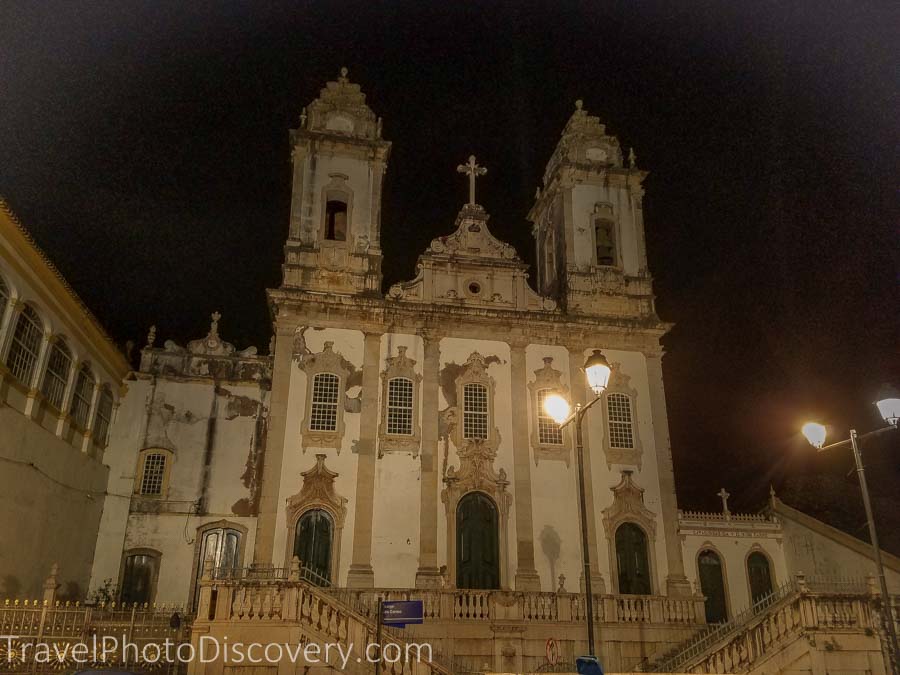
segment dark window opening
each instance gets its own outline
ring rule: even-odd
[[[638,526],[632,523],[624,523],[617,530],[615,536],[615,544],[618,568],[619,594],[649,595],[651,591],[647,538],[643,530]]]
[[[472,491],[461,499],[457,508],[457,587],[465,589],[500,589],[498,518],[497,510],[493,502],[486,494]]]
[[[327,512],[321,509],[313,509],[304,513],[298,521],[295,530],[294,556],[298,557],[302,568],[303,578],[314,585],[323,586],[329,586],[331,581],[332,544],[334,527],[332,518]]]
[[[599,219],[595,221],[595,235],[596,255],[597,265],[612,266],[616,264],[615,260],[614,225],[612,221],[603,219]]]
[[[748,573],[750,585],[752,604],[755,604],[767,596],[771,594],[773,590],[771,572],[768,559],[762,552],[755,552],[750,554],[747,560]]]
[[[326,203],[326,226],[325,237],[327,240],[340,241],[346,241],[347,233],[347,203],[339,200],[328,200]]]
[[[155,556],[147,554],[137,554],[126,557],[125,566],[121,595],[121,602],[126,603],[148,603],[152,601],[153,590],[158,562]]]
[[[710,550],[705,550],[698,557],[699,576],[701,591],[705,597],[705,611],[707,624],[721,623],[727,620],[727,611],[722,563],[720,557],[714,552]]]

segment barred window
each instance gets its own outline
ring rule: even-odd
[[[330,373],[319,373],[314,376],[311,404],[309,427],[310,431],[336,431],[337,423],[339,392],[340,379],[337,375]]]
[[[463,434],[465,439],[488,439],[488,388],[484,385],[475,383],[465,384],[463,391]]]
[[[157,496],[162,495],[166,471],[167,459],[166,453],[160,452],[149,452],[144,455],[138,492],[140,495],[153,496]]]
[[[563,442],[561,429],[554,419],[548,415],[544,408],[545,399],[555,393],[552,389],[543,389],[538,391],[537,399],[538,411],[537,409],[538,431],[539,444],[545,445],[561,445]]]
[[[389,380],[388,385],[387,420],[387,434],[413,435],[413,382],[407,378],[397,377]]]
[[[41,389],[43,395],[48,403],[57,409],[61,409],[72,365],[72,356],[65,342],[61,339],[54,342],[51,347],[48,362]]]
[[[112,394],[108,385],[104,385],[100,392],[95,418],[94,429],[94,438],[97,444],[104,447],[107,445],[112,414],[113,402]]]
[[[11,373],[23,384],[30,386],[39,354],[43,332],[41,320],[33,308],[26,305],[18,317],[7,359],[7,364]]]
[[[630,397],[620,393],[610,393],[607,397],[607,405],[610,439],[610,447],[629,449],[634,448],[632,411]]]
[[[84,364],[79,371],[76,380],[70,411],[74,424],[82,430],[87,429],[94,386],[94,379],[88,364]]]

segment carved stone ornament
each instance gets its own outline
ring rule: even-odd
[[[613,503],[603,511],[603,524],[608,540],[613,541],[616,529],[624,522],[634,522],[641,526],[647,534],[650,542],[655,541],[656,527],[656,514],[645,507],[643,499],[644,489],[638,486],[633,480],[633,473],[629,471],[622,471],[620,483],[611,489],[614,496]]]
[[[539,426],[539,420],[540,408],[539,395],[541,391],[548,390],[569,400],[568,387],[563,385],[561,378],[562,373],[552,367],[553,357],[543,357],[544,367],[534,371],[535,379],[527,384],[530,394],[530,399],[533,412],[532,420],[531,443],[536,466],[540,460],[563,461],[569,466],[571,456],[570,447],[571,449],[570,436],[565,432],[561,433],[561,443],[542,443],[540,439]]]
[[[338,568],[342,528],[346,520],[348,499],[337,494],[334,484],[339,474],[325,467],[326,454],[316,454],[316,465],[300,474],[303,481],[300,491],[286,500],[286,507],[288,534],[288,540],[292,544],[287,548],[289,559],[294,547],[297,520],[306,512],[314,509],[322,509],[332,517],[334,524],[332,564],[332,579]]]
[[[633,465],[641,470],[643,451],[637,416],[637,399],[638,393],[630,384],[630,376],[623,372],[619,363],[611,363],[611,372],[608,387],[604,392],[602,401],[604,426],[603,448],[608,466],[611,470],[613,464]],[[609,397],[616,394],[627,396],[630,411],[632,448],[613,447],[610,436]]]
[[[422,376],[415,371],[416,361],[406,356],[407,346],[397,346],[397,356],[387,358],[385,370],[381,373],[382,383],[382,392],[378,447],[378,458],[383,457],[386,452],[411,452],[414,458],[418,456],[421,445],[421,434],[419,420],[419,401],[420,383]],[[403,378],[409,380],[412,384],[412,433],[408,435],[388,433],[389,389],[389,382],[395,378]]]
[[[233,344],[223,341],[218,334],[218,323],[222,315],[218,312],[214,312],[211,316],[212,319],[209,332],[206,337],[198,340],[193,340],[188,343],[188,351],[193,354],[202,354],[218,356],[229,355],[234,354],[235,348]]]
[[[334,448],[340,453],[345,428],[344,423],[345,395],[347,379],[350,373],[344,358],[333,350],[333,342],[325,341],[322,352],[316,353],[309,353],[303,356],[301,363],[301,367],[307,375],[306,399],[305,416],[301,432],[303,452],[309,447]],[[313,387],[315,376],[321,373],[330,373],[339,377],[336,427],[334,431],[314,430],[310,429]]]

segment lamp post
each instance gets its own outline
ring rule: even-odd
[[[588,528],[586,500],[586,488],[584,475],[583,440],[582,422],[587,411],[599,400],[608,383],[611,371],[608,361],[599,350],[595,350],[585,363],[584,370],[588,383],[596,397],[585,405],[577,404],[573,413],[567,400],[556,393],[545,398],[544,405],[545,412],[562,428],[574,421],[576,433],[576,459],[578,479],[581,539],[584,582],[585,586],[588,654],[595,657],[593,617],[593,604],[590,567],[590,554],[588,544]]]
[[[893,660],[900,659],[900,651],[886,579],[865,474],[860,447],[861,441],[896,429],[900,418],[900,400],[895,391],[889,390],[875,403],[887,426],[859,436],[855,429],[851,429],[849,439],[827,445],[824,445],[827,433],[823,425],[813,422],[803,425],[802,432],[808,442],[820,452],[831,449],[848,447],[852,449],[859,482],[880,586],[883,608],[882,615],[887,626]]]

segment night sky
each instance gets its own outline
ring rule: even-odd
[[[533,262],[533,246],[526,215],[546,163],[578,97],[627,148],[633,146],[647,177],[645,211],[648,252],[661,318],[677,324],[666,340],[665,372],[679,499],[684,508],[717,508],[720,485],[732,492],[731,508],[758,509],[773,482],[783,498],[864,537],[858,491],[846,452],[816,458],[796,433],[808,416],[834,424],[835,433],[876,428],[881,420],[870,403],[884,382],[900,385],[897,308],[900,206],[900,51],[897,46],[900,6],[895,2],[390,2],[5,2],[0,5],[0,191],[116,341],[143,344],[149,325],[156,323],[160,340],[185,341],[205,335],[212,310],[222,311],[222,336],[238,345],[266,348],[271,333],[264,289],[278,285],[290,200],[289,130],[322,86],[345,65],[384,121],[384,136],[393,142],[384,195],[383,234],[385,285],[413,277],[415,260],[434,236],[448,233],[466,194],[466,180],[454,170],[473,151],[490,171],[478,186],[493,232]],[[882,534],[900,553],[900,443],[895,437],[867,449]]]

